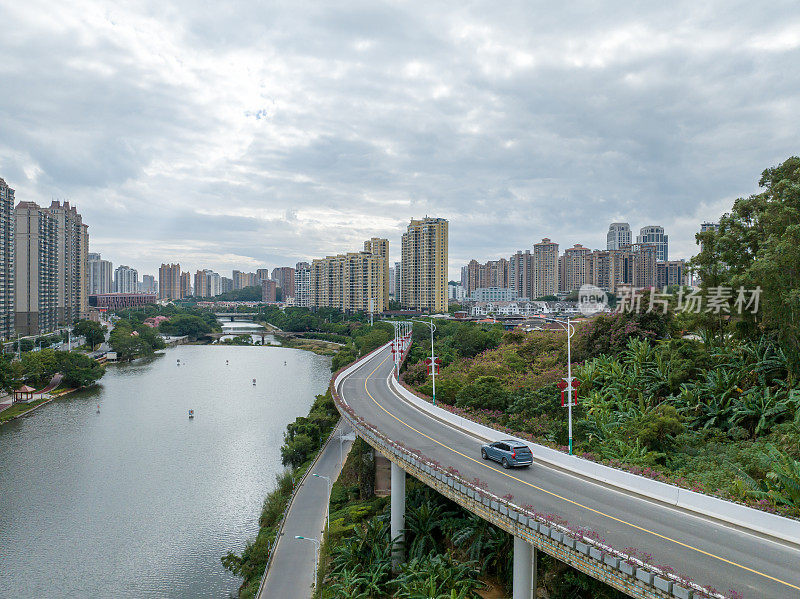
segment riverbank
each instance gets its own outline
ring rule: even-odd
[[[274,337],[280,342],[280,346],[285,347],[310,351],[319,355],[332,357],[341,349],[342,345],[338,343],[315,339],[309,339],[297,337],[291,337],[285,336],[275,333]]]
[[[73,392],[79,390],[74,388],[67,388],[53,391],[49,393],[50,397],[45,397],[30,403],[18,403],[14,404],[0,412],[0,425],[7,423],[21,417],[30,415],[30,413],[43,406],[57,399],[59,399]]]

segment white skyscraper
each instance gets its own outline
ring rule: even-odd
[[[664,228],[656,225],[648,225],[640,229],[640,233],[637,237],[636,244],[650,244],[656,246],[656,259],[659,261],[668,261],[668,237],[664,232]]]
[[[88,273],[89,295],[111,293],[113,287],[112,270],[112,264],[110,261],[101,259],[100,253],[88,253]]]
[[[629,223],[623,223],[612,223],[609,227],[607,235],[607,250],[619,250],[624,245],[631,245],[632,241],[632,235]]]
[[[134,293],[138,292],[138,271],[135,269],[125,265],[120,265],[114,272],[114,290],[118,293]]]

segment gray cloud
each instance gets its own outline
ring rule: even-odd
[[[406,221],[427,214],[451,219],[451,276],[467,259],[506,256],[547,236],[567,247],[576,242],[601,248],[609,221],[623,219],[635,228],[656,222],[667,227],[674,257],[691,256],[698,222],[716,218],[739,196],[754,192],[760,171],[798,152],[800,93],[800,8],[789,0],[764,7],[745,2],[675,3],[659,6],[580,2],[557,7],[536,2],[455,5],[351,3],[347,5],[233,2],[216,11],[193,2],[109,3],[85,1],[66,4],[0,2],[0,21],[9,25],[0,43],[0,173],[17,191],[17,198],[47,203],[52,196],[72,199],[89,223],[93,249],[152,273],[162,260],[179,260],[186,269],[273,266],[360,247],[360,240],[375,235],[388,236],[395,256]]]

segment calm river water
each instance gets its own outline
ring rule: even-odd
[[[229,550],[240,552],[246,540],[255,536],[261,504],[281,467],[279,450],[286,424],[307,411],[315,395],[325,391],[330,375],[329,358],[289,348],[182,346],[133,364],[110,366],[98,389],[77,393],[38,409],[32,416],[0,426],[0,597],[26,598],[75,597],[185,598],[234,596],[240,581],[224,570],[219,559]],[[194,409],[195,419],[188,420],[188,409]]]

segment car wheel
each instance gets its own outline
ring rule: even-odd
[[[488,458],[488,456],[485,450],[483,448],[481,451],[481,455],[482,459],[487,460]]]
[[[503,468],[507,469],[510,468],[510,465],[507,459],[504,457],[502,460],[502,464]]]

